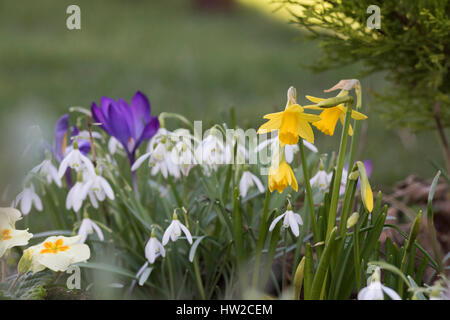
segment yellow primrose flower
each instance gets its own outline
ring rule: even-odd
[[[269,121],[260,126],[257,133],[260,134],[270,132],[274,130],[279,130],[279,139],[282,147],[287,144],[292,146],[298,142],[299,136],[311,143],[314,143],[314,134],[309,122],[313,122],[321,120],[320,116],[312,114],[304,113],[304,108],[295,102],[295,88],[290,87],[288,91],[288,101],[284,111],[275,113],[271,113],[264,116],[264,119],[269,119]]]
[[[32,246],[25,250],[22,259],[32,260],[31,261],[29,269],[34,273],[41,271],[48,268],[54,271],[66,271],[70,265],[80,262],[84,262],[90,258],[90,248],[85,244],[79,243],[81,239],[81,236],[68,237],[60,236],[52,236],[47,238],[44,242],[34,246]]]
[[[344,104],[340,104],[334,107],[323,109],[322,113],[320,114],[321,120],[313,123],[315,127],[324,133],[331,136],[334,134],[336,123],[337,125],[338,118],[343,126],[347,109]],[[367,116],[359,112],[352,110],[351,117],[356,120],[362,120],[367,119]],[[326,99],[309,96],[306,96],[307,99],[315,103],[319,103],[321,101]],[[349,129],[349,135],[352,136],[353,132],[352,126],[350,124]]]
[[[291,168],[284,159],[283,159],[276,170],[272,165],[269,171],[269,189],[272,193],[275,189],[281,194],[289,184],[295,191],[298,191],[298,184],[294,174]]]
[[[22,246],[27,245],[29,240],[33,235],[26,230],[15,230],[15,222],[22,218],[21,213],[17,209],[11,208],[0,208],[0,257],[2,257],[8,249],[17,246]]]

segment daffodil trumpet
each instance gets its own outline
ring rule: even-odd
[[[320,114],[321,120],[313,123],[315,127],[324,133],[331,136],[334,135],[335,128],[338,120],[340,120],[341,124],[344,125],[345,115],[347,109],[344,105],[344,103],[353,104],[354,100],[352,96],[347,95],[343,96],[339,96],[332,98],[328,99],[324,99],[310,96],[306,96],[307,99],[315,103],[315,106],[310,106],[310,108],[319,108],[323,109],[322,113]],[[367,116],[357,111],[352,110],[351,114],[351,118],[355,120],[362,120],[367,119]],[[349,125],[348,135],[353,136],[353,129],[351,125]]]

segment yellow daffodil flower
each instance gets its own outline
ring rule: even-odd
[[[331,136],[334,134],[336,124],[339,118],[342,125],[344,126],[345,114],[347,110],[343,103],[334,107],[323,109],[322,113],[320,114],[321,120],[313,123],[315,127],[324,133]],[[356,120],[362,120],[367,119],[367,116],[359,112],[352,110],[351,117]],[[321,101],[326,99],[309,96],[306,96],[307,99],[315,103],[319,103]],[[352,136],[354,132],[350,124],[349,129],[349,135]]]
[[[66,271],[70,265],[80,262],[83,262],[88,260],[90,256],[90,248],[85,244],[80,243],[81,236],[68,237],[60,236],[50,236],[43,242],[37,245],[30,247],[24,251],[24,254],[21,260],[29,260],[28,267],[34,273],[41,271],[48,268],[54,271]]]
[[[0,208],[0,257],[2,257],[8,249],[17,246],[22,246],[27,245],[29,240],[33,235],[26,230],[15,230],[15,222],[22,219],[22,215],[17,209],[11,208]]]
[[[288,91],[288,101],[284,111],[275,113],[271,113],[264,116],[265,119],[269,119],[269,121],[265,123],[259,128],[257,133],[260,134],[270,132],[274,130],[279,130],[279,136],[280,144],[282,147],[287,144],[292,146],[298,142],[299,136],[309,142],[314,144],[314,134],[309,122],[321,121],[320,116],[312,114],[305,113],[303,107],[296,103],[295,98],[295,88],[290,87]]]
[[[276,170],[272,165],[269,171],[269,189],[272,193],[275,189],[281,194],[289,184],[295,191],[298,191],[298,184],[295,176],[291,168],[284,159],[283,159]]]

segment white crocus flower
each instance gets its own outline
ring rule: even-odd
[[[401,300],[401,297],[392,289],[381,284],[380,279],[380,269],[381,268],[377,267],[371,277],[370,277],[368,286],[361,289],[357,296],[358,300],[384,300],[384,292],[393,300]]]
[[[90,199],[92,205],[96,208],[98,208],[98,201],[103,202],[107,196],[111,200],[115,199],[114,193],[108,181],[96,172],[93,174],[88,172],[87,178],[82,188],[81,195],[88,195]]]
[[[25,250],[19,265],[29,265],[29,270],[33,272],[33,274],[48,268],[56,272],[60,271],[64,272],[68,269],[70,265],[80,262],[86,262],[90,257],[90,250],[87,245],[79,243],[81,236],[78,235],[73,237],[55,236],[48,237],[45,241],[37,245],[32,246]],[[22,259],[29,260],[29,263],[23,262],[22,264]]]
[[[176,213],[174,213],[172,222],[171,223],[167,228],[163,236],[162,243],[162,245],[166,245],[168,243],[169,239],[175,242],[178,239],[182,232],[184,233],[189,243],[192,244],[193,241],[192,236],[189,230],[179,221]]]
[[[276,224],[284,217],[283,223],[283,227],[286,228],[290,227],[293,233],[297,238],[299,235],[299,225],[303,225],[302,217],[298,214],[293,212],[291,208],[288,207],[288,210],[283,214],[274,219],[269,228],[269,231],[272,231],[275,227]]]
[[[57,186],[60,187],[62,186],[61,178],[58,176],[58,172],[57,168],[53,165],[51,160],[50,159],[46,159],[40,164],[31,170],[32,173],[39,174],[46,179],[47,183],[51,184],[53,180]]]
[[[328,189],[331,181],[332,175],[332,173],[327,173],[323,170],[319,170],[315,175],[315,176],[310,179],[310,184],[312,187],[316,187],[323,191],[329,190]]]
[[[7,250],[13,247],[18,246],[24,246],[28,244],[29,239],[31,239],[33,235],[26,230],[15,230],[15,222],[22,219],[21,213],[16,209],[12,208],[0,208],[0,258],[4,255]]]
[[[154,232],[152,231],[151,237],[149,241],[147,243],[145,247],[145,256],[150,263],[151,264],[155,263],[156,258],[160,256],[165,257],[165,250],[163,246],[160,241],[156,238]]]
[[[89,158],[83,155],[78,148],[78,144],[75,140],[73,149],[69,152],[67,154],[61,163],[58,171],[58,175],[61,179],[69,167],[76,170],[78,172],[85,169],[91,172],[95,172],[94,166]]]
[[[102,241],[104,240],[104,236],[99,226],[89,218],[84,218],[81,224],[79,229],[78,234],[81,238],[79,243],[85,243],[86,240],[89,234],[91,234],[95,232],[100,240]]]
[[[18,194],[16,198],[14,203],[14,207],[18,206],[18,205],[20,201],[20,211],[25,215],[26,215],[30,212],[33,205],[38,211],[42,211],[43,209],[42,203],[41,200],[37,194],[36,194],[34,186],[32,183],[29,183],[23,190],[22,192]]]
[[[239,187],[240,193],[243,198],[247,195],[248,189],[254,185],[257,187],[260,193],[263,193],[265,190],[264,186],[258,177],[251,173],[251,172],[247,170],[245,171],[244,171],[240,180]]]

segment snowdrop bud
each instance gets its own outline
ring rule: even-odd
[[[349,180],[357,180],[359,176],[359,171],[354,171],[350,173],[349,176]]]
[[[33,250],[26,250],[20,260],[18,264],[18,273],[20,274],[24,274],[30,270],[32,264]]]
[[[352,227],[358,222],[359,216],[359,212],[354,212],[349,218],[347,221],[347,226],[346,224],[347,229],[351,228]]]

